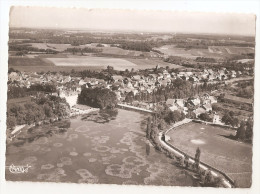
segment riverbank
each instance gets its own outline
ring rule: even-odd
[[[7,131],[7,143],[9,143],[21,133],[21,132],[26,131],[32,128],[32,127],[44,125],[52,123],[73,117],[90,113],[101,110],[98,108],[92,108],[88,106],[82,105],[78,105],[78,104],[71,107],[71,111],[69,117],[55,117],[36,122],[32,124],[27,124],[19,125],[15,126],[13,130],[10,132]]]

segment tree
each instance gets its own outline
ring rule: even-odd
[[[7,116],[7,128],[14,128],[12,127],[16,126],[16,117],[14,116]]]
[[[244,140],[245,139],[246,125],[244,121],[241,121],[240,126],[237,130],[236,137],[237,139]]]
[[[81,92],[78,97],[78,103],[87,105],[98,108],[105,109],[114,109],[117,104],[117,98],[116,94],[112,91],[106,88],[84,88]]]
[[[211,122],[212,121],[212,117],[211,119],[210,117],[207,113],[203,113],[199,115],[199,118],[204,121]]]
[[[147,128],[146,133],[146,137],[149,139],[151,135],[151,119],[152,118],[148,117],[147,122]]]
[[[253,120],[252,119],[248,119],[246,123],[246,134],[245,132],[246,139],[250,141],[251,142],[252,142],[253,132]]]
[[[189,158],[186,154],[185,156],[184,162],[185,168],[187,168],[188,170],[189,166]]]
[[[210,184],[212,181],[212,174],[210,170],[206,173],[205,180],[206,185],[207,184]]]
[[[167,125],[165,121],[163,120],[165,119],[161,119],[158,124],[158,129],[161,130],[165,129]]]
[[[126,95],[125,102],[130,103],[132,103],[134,100],[134,93],[132,91],[130,92]]]
[[[201,152],[199,148],[199,146],[196,150],[195,159],[195,169],[199,170],[197,169],[199,169],[200,160],[200,156]]]

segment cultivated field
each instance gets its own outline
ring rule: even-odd
[[[79,48],[90,47],[94,47],[90,44],[83,45],[77,46],[73,46],[70,44],[60,44],[44,43],[28,43],[29,44],[33,47],[40,49],[51,49],[59,52],[63,52],[64,51],[68,48]],[[25,44],[27,45],[27,43]]]
[[[184,68],[181,66],[165,62],[161,60],[153,59],[139,59],[127,58],[125,59],[137,65],[136,69],[137,68],[141,69],[152,68],[156,67],[156,65],[160,65],[158,66],[163,67],[169,66],[171,68]]]
[[[132,57],[136,57],[142,55],[145,57],[149,57],[158,56],[158,54],[153,52],[144,52],[140,51],[126,50],[116,47],[112,47],[108,44],[101,44],[105,47],[97,47],[97,44],[99,43],[94,43],[76,46],[72,46],[71,44],[61,44],[43,43],[29,43],[31,46],[40,49],[51,49],[59,52],[63,52],[68,48],[82,48],[87,47],[91,48],[100,49],[103,51],[100,53],[107,55],[118,55]]]
[[[102,53],[106,54],[115,55],[133,56],[139,56],[143,53],[140,51],[134,51],[126,50],[116,47],[102,47]]]
[[[235,131],[226,129],[220,127],[202,124],[192,122],[188,124],[178,127],[174,130],[171,130],[168,134],[171,138],[170,143],[191,156],[195,157],[196,150],[198,146],[201,151],[201,155],[200,160],[224,172],[234,180],[236,180],[240,188],[241,187],[250,187],[251,183],[252,165],[252,146],[248,144],[242,143],[225,137],[231,134],[235,135]]]
[[[187,50],[184,48],[178,48],[174,45],[164,45],[163,47],[157,48],[156,49],[167,55],[172,56],[177,56],[189,58],[194,59],[197,57],[205,57],[218,58],[229,57],[232,55],[239,55],[243,54],[254,53],[254,48],[243,47],[225,46],[211,46],[207,49],[196,49],[194,48]]]
[[[17,66],[21,67],[28,66],[53,66],[54,64],[50,61],[43,58],[35,57],[35,55],[33,55],[34,57],[21,56],[9,57],[8,62],[9,67]]]
[[[111,66],[115,68],[113,69],[119,70],[123,70],[136,67],[136,64],[126,60],[117,58],[97,57],[71,57],[67,58],[46,58],[57,66],[75,66],[94,67],[101,67],[106,68],[107,66]]]

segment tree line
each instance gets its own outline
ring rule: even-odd
[[[19,98],[29,96],[33,94],[35,94],[35,92],[37,92],[52,93],[57,92],[57,87],[55,85],[51,84],[34,84],[36,85],[31,85],[30,88],[16,86],[12,85],[8,85],[8,90],[7,95],[8,99]]]
[[[25,102],[26,103],[13,103],[11,104],[7,103],[7,128],[11,128],[17,125],[38,123],[37,122],[45,120],[49,121],[53,119],[54,118],[61,118],[68,117],[70,113],[70,109],[68,104],[67,104],[66,100],[59,97],[53,96],[42,96],[34,100]]]
[[[167,101],[168,98],[180,99],[192,97],[200,94],[214,90],[215,90],[219,87],[218,84],[209,84],[205,83],[200,85],[194,85],[189,81],[184,80],[179,78],[176,78],[178,79],[172,81],[169,85],[165,86],[159,86],[149,94],[147,91],[141,91],[137,94],[135,96],[132,91],[128,93],[127,94],[125,100],[126,102],[131,103],[135,100],[139,101],[148,102],[156,102]]]

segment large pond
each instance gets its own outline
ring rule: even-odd
[[[19,174],[13,174],[6,167],[6,179],[13,181],[63,182],[84,183],[123,184],[162,185],[185,186],[194,186],[195,184],[190,176],[186,171],[174,165],[170,159],[147,144],[145,133],[146,124],[144,121],[147,116],[136,112],[118,109],[118,112],[103,112],[75,118],[55,124],[36,127],[19,135],[19,139],[14,141],[7,146],[6,157],[6,166],[14,165],[16,166],[27,165],[31,166],[27,173]]]

